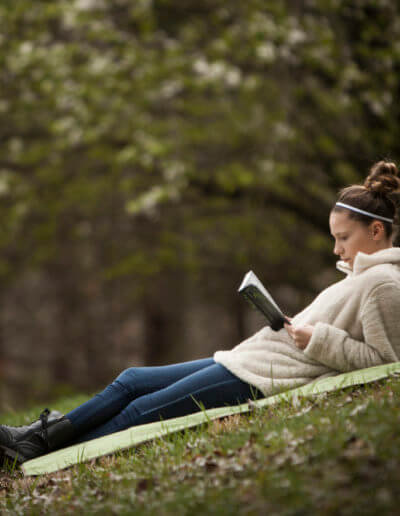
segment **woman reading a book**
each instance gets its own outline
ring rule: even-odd
[[[250,398],[259,398],[302,385],[322,377],[400,360],[400,248],[393,246],[393,224],[397,208],[390,195],[400,191],[400,180],[397,167],[392,163],[381,161],[373,166],[363,185],[353,185],[343,189],[331,211],[329,219],[330,230],[335,242],[333,252],[340,257],[336,267],[347,276],[323,290],[313,302],[276,332],[268,325],[229,351],[217,351],[212,358],[158,367],[132,367],[125,370],[99,394],[62,417],[50,417],[46,408],[39,420],[26,427],[0,426],[0,448],[4,454],[21,462],[65,446],[99,437],[137,425],[185,415],[199,410],[245,402]]]

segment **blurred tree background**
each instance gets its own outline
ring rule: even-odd
[[[94,390],[109,382],[120,370],[134,364],[163,364],[209,356],[217,349],[230,348],[263,325],[263,321],[235,292],[245,272],[252,268],[290,316],[303,309],[323,287],[343,277],[336,269],[327,217],[340,187],[363,180],[370,165],[378,159],[399,157],[399,126],[400,4],[389,0],[276,0],[272,1],[174,0],[4,0],[0,5],[0,282],[0,360],[2,408],[75,390]]]

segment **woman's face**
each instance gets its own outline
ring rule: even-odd
[[[384,231],[383,223],[379,221],[371,219],[371,223],[368,227],[356,220],[348,218],[348,212],[336,212],[332,211],[329,220],[331,234],[335,239],[335,244],[333,252],[349,264],[352,269],[356,254],[360,251],[368,254],[372,254],[378,250],[390,246],[390,242],[386,238]]]

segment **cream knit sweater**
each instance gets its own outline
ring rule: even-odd
[[[229,351],[216,351],[213,359],[224,366],[243,381],[255,386],[267,396],[277,392],[305,384],[315,379],[345,372],[400,360],[400,247],[391,247],[369,254],[358,252],[354,260],[353,271],[345,261],[338,261],[336,267],[348,276],[323,290],[312,303],[294,317],[292,322],[294,326],[304,324],[314,325],[313,334],[305,350],[298,349],[285,329],[275,332],[268,325]]]

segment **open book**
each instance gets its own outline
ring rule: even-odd
[[[283,326],[284,322],[291,324],[289,320],[285,316],[271,296],[257,277],[251,270],[245,276],[238,290],[238,292],[244,296],[253,306],[262,312],[272,329],[276,331],[280,330]]]

